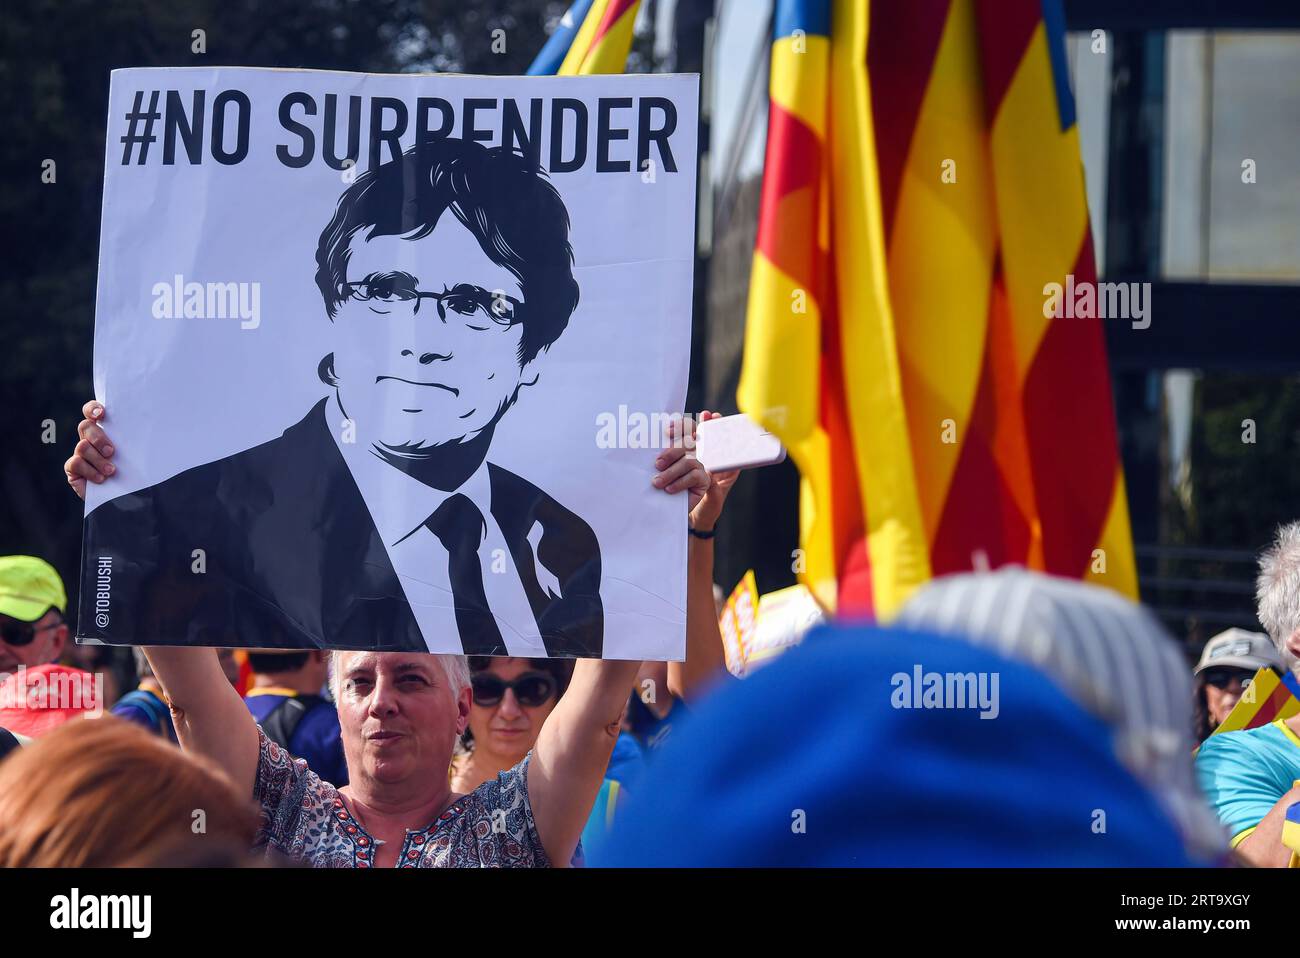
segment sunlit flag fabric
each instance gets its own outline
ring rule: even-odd
[[[870,4],[856,0],[777,0],[770,83],[771,101],[763,195],[751,281],[739,406],[783,439],[801,470],[802,578],[829,609],[888,617],[917,585],[934,575],[1011,563],[1103,584],[1135,597],[1136,577],[1101,324],[1098,320],[1045,318],[1045,285],[1096,281],[1073,101],[1065,74],[1064,15],[1053,0],[919,0],[906,4]]]
[[[633,36],[633,31],[640,0],[575,0],[563,16],[558,26],[527,71],[528,75],[571,75],[620,73],[624,71]]]

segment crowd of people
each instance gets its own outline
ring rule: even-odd
[[[1106,588],[1015,568],[940,577],[918,590],[889,626],[831,622],[749,677],[737,679],[726,670],[713,581],[713,532],[736,473],[712,475],[681,445],[655,453],[665,492],[690,496],[686,660],[668,663],[441,655],[413,652],[133,647],[134,689],[104,668],[104,650],[71,642],[65,586],[52,566],[33,556],[0,557],[0,866],[305,865],[320,867],[819,865],[1289,865],[1294,860],[1282,837],[1287,810],[1300,800],[1300,709],[1273,708],[1235,731],[1221,729],[1266,669],[1273,672],[1284,701],[1300,655],[1300,522],[1284,525],[1260,559],[1256,612],[1267,634],[1231,629],[1208,640],[1195,666],[1152,612]],[[113,453],[100,404],[90,403],[66,472],[74,490],[113,480]]]

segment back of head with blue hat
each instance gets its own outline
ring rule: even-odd
[[[1116,758],[1108,729],[1034,668],[951,638],[881,629],[833,627],[816,630],[798,647],[752,678],[732,684],[704,702],[663,749],[615,826],[605,863],[627,866],[1161,866],[1189,864],[1177,832],[1156,801]],[[988,696],[927,708],[911,680],[933,674],[965,677]]]

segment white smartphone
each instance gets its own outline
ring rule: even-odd
[[[743,413],[709,420],[697,424],[696,456],[710,472],[715,472],[771,465],[782,462],[786,457],[786,450],[777,438]]]

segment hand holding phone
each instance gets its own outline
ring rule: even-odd
[[[778,439],[743,413],[699,422],[696,432],[696,456],[711,473],[777,464],[786,459],[786,451]]]

